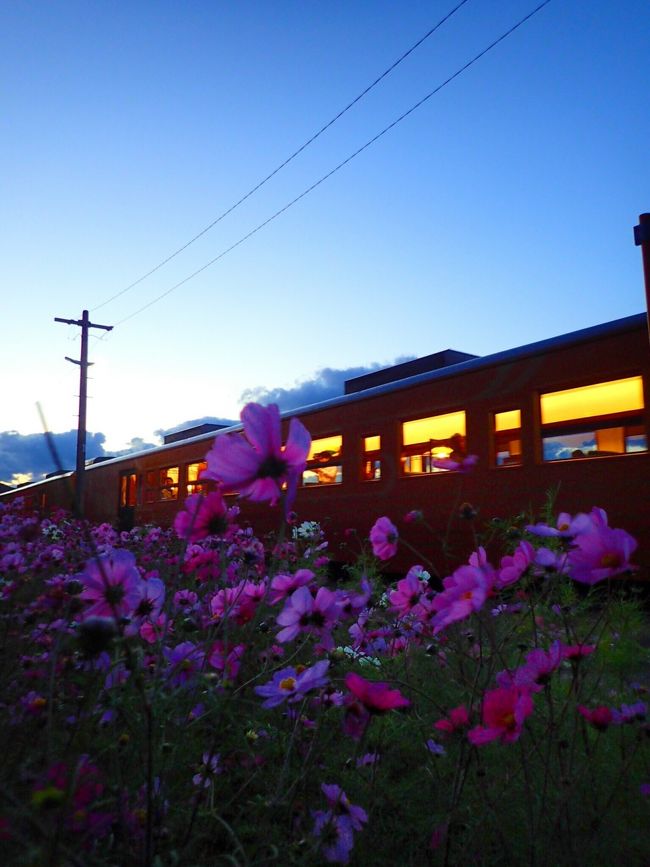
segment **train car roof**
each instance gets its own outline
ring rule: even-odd
[[[523,359],[532,356],[559,350],[581,343],[586,343],[628,331],[647,327],[647,313],[641,313],[608,322],[485,356],[479,356],[434,370],[421,373],[359,391],[334,397],[320,402],[281,412],[281,418],[289,418],[359,401],[407,389],[420,384],[444,379]],[[161,445],[108,459],[85,468],[87,473],[117,463],[126,463],[147,455],[161,453],[194,443],[203,443],[215,439],[215,432],[208,432],[176,442]],[[239,423],[220,429],[216,435],[243,430],[243,424]],[[49,480],[40,480],[15,490],[27,490],[34,485],[40,485]]]

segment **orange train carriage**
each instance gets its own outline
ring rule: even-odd
[[[484,357],[470,356],[450,350],[348,381],[345,395],[283,414],[285,428],[293,415],[299,416],[313,437],[311,454],[294,506],[300,520],[318,520],[326,529],[332,555],[339,558],[347,528],[355,528],[363,538],[379,515],[386,514],[400,527],[403,515],[412,509],[422,510],[429,524],[443,533],[462,500],[477,509],[479,522],[542,507],[549,490],[558,488],[557,507],[573,513],[597,505],[607,509],[611,525],[626,529],[639,540],[640,575],[650,576],[650,453],[647,446],[650,426],[650,351],[645,313]],[[187,495],[208,488],[199,478],[214,437],[241,430],[240,424],[86,467],[85,513],[90,520],[126,526],[150,522],[169,525]],[[70,506],[72,472],[2,494],[2,499],[23,495],[29,505],[46,510]],[[259,534],[275,527],[280,517],[267,506],[242,502],[242,518],[250,520]],[[435,559],[441,553],[423,527],[411,524],[406,532],[410,541]],[[465,554],[472,543],[467,521],[451,520],[451,543]],[[458,461],[475,454],[479,461],[469,474],[439,468],[441,457]]]

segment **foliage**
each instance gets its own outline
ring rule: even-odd
[[[195,865],[310,865],[319,863],[516,865],[647,864],[650,859],[650,741],[645,698],[650,659],[640,642],[647,618],[625,586],[633,545],[626,533],[611,529],[602,510],[533,524],[522,519],[491,528],[491,550],[501,545],[499,566],[492,565],[481,546],[442,584],[419,564],[392,585],[382,579],[383,564],[365,544],[343,582],[328,578],[327,542],[318,524],[283,522],[276,544],[265,547],[221,500],[208,502],[192,497],[176,531],[147,527],[120,534],[107,525],[90,526],[61,514],[45,519],[22,512],[16,503],[0,511],[2,670],[2,735],[6,746],[0,790],[0,831],[5,865]],[[398,528],[385,517],[374,535],[381,555],[389,557],[398,541]]]

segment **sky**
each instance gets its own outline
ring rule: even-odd
[[[645,310],[641,257],[631,234],[641,212],[649,210],[647,62],[650,31],[648,0],[555,0],[308,195],[183,285],[168,291],[245,237],[426,96],[537,6],[538,0],[469,0],[375,87],[258,191],[153,274],[124,291],[210,225],[337,115],[458,4],[459,0],[397,3],[392,0],[266,0],[171,2],[22,1],[0,9],[2,104],[2,233],[0,480],[45,471],[38,401],[50,430],[67,443],[77,423],[78,367],[80,329],[52,321],[57,317],[79,320],[85,307],[94,323],[114,326],[113,331],[91,330],[88,420],[93,456],[160,441],[160,432],[203,418],[236,419],[246,399],[279,400],[284,409],[341,393],[344,379],[378,366],[451,348],[482,356]]]

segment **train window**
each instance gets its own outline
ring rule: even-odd
[[[188,495],[203,493],[207,493],[208,487],[205,481],[200,481],[201,475],[207,468],[207,461],[192,462],[186,466],[186,490]]]
[[[363,437],[362,476],[362,480],[376,480],[381,478],[381,456],[380,452],[381,446],[381,437],[377,435]]]
[[[303,486],[313,486],[339,484],[342,482],[342,468],[340,461],[342,450],[342,435],[334,435],[328,437],[312,440],[310,452],[307,461],[307,467],[303,474]]]
[[[120,499],[119,503],[120,507],[134,507],[137,503],[137,478],[136,474],[127,472],[120,475]]]
[[[167,500],[174,500],[178,499],[178,490],[179,466],[175,466],[149,471],[145,474],[145,502],[150,503]]]
[[[450,471],[437,465],[437,461],[443,459],[462,460],[466,455],[466,419],[464,410],[456,412],[418,419],[403,423],[402,428],[402,447],[401,458],[402,472],[406,475],[415,475]]]
[[[623,379],[592,384],[587,386],[540,394],[540,411],[542,430],[542,455],[544,461],[551,461],[616,455],[648,451],[647,432],[643,417],[644,402],[642,376],[635,376]]]
[[[521,465],[521,413],[519,409],[493,413],[493,435],[494,461],[496,466],[508,466]]]

